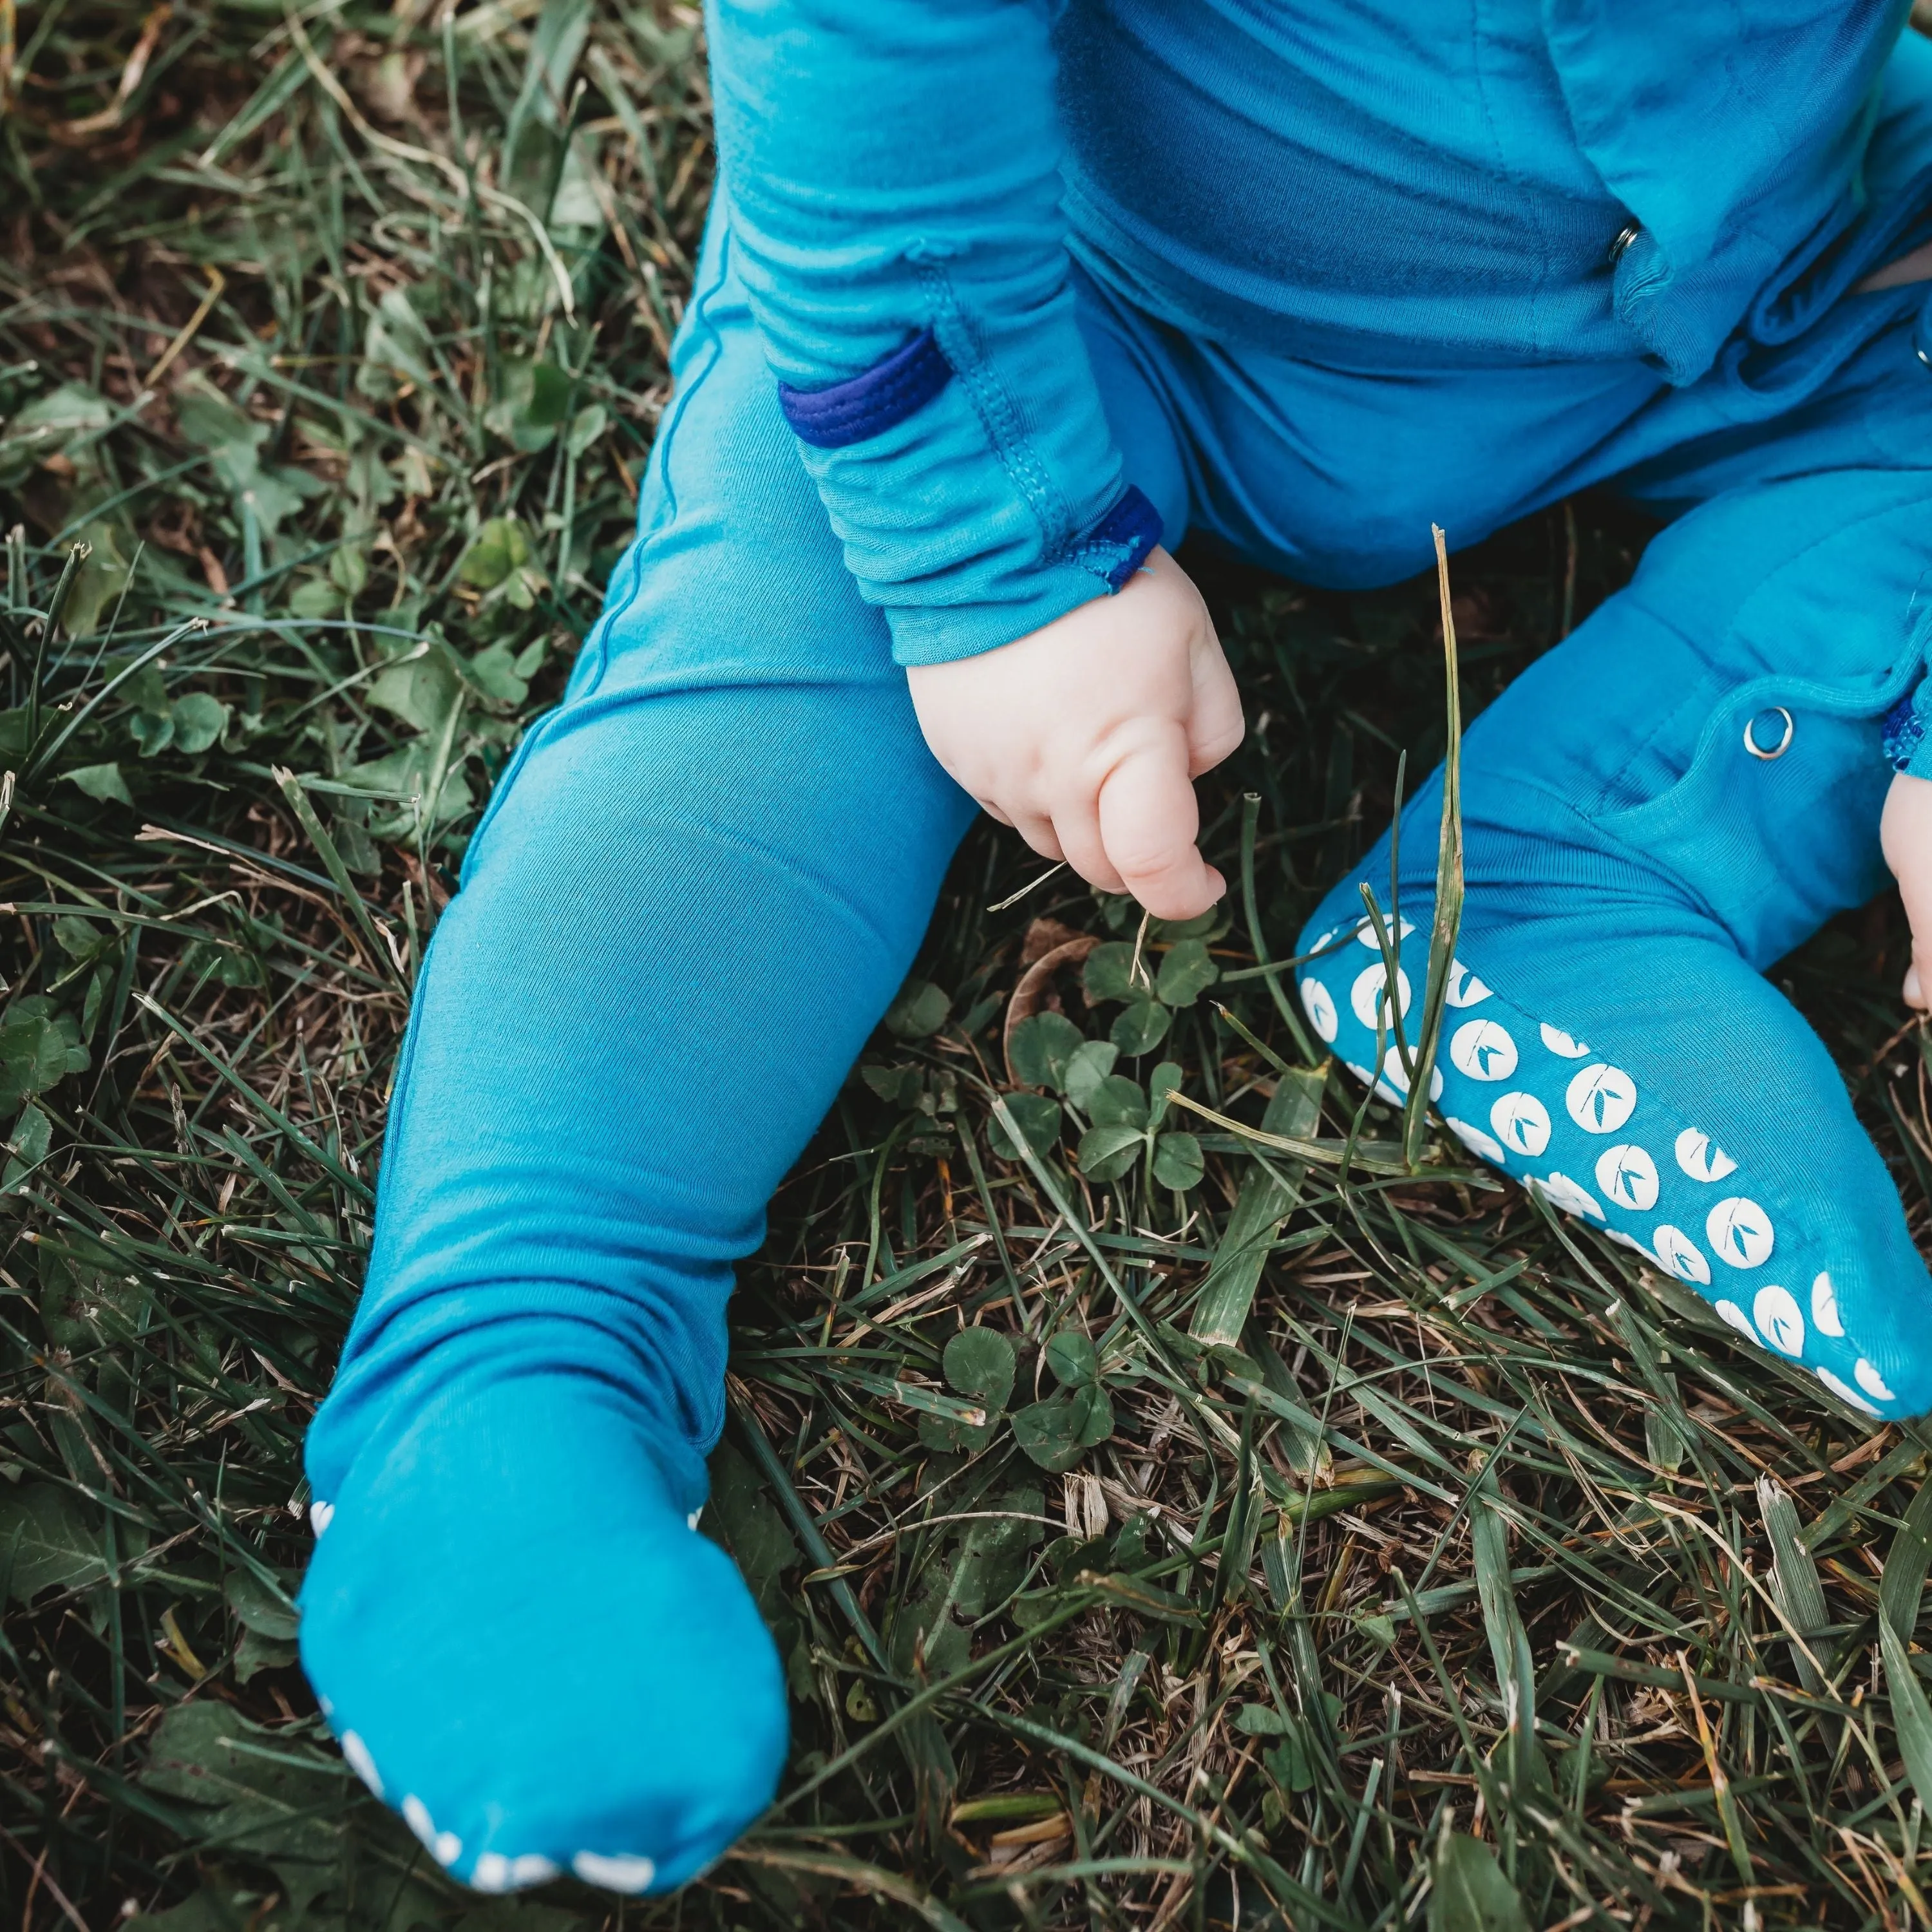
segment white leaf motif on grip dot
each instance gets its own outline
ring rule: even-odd
[[[1303,980],[1300,990],[1304,1010],[1318,1037],[1325,1043],[1334,1043],[1340,1029],[1339,1016],[1331,992],[1321,980],[1311,976]]]
[[[1519,1057],[1514,1040],[1504,1028],[1494,1020],[1478,1018],[1466,1022],[1456,1030],[1449,1043],[1451,1062],[1464,1075],[1483,1082],[1505,1081],[1516,1071]]]
[[[1588,1045],[1564,1030],[1546,1023],[1540,1023],[1539,1030],[1544,1045],[1552,1052],[1565,1058],[1582,1058],[1592,1051]]]
[[[1866,1359],[1860,1357],[1854,1365],[1854,1376],[1858,1385],[1873,1400],[1881,1402],[1892,1402],[1897,1398],[1874,1366]]]
[[[1878,1409],[1856,1390],[1826,1367],[1820,1366],[1816,1372],[1820,1381],[1849,1406],[1867,1415],[1876,1418],[1880,1414]]]
[[[1501,1165],[1506,1160],[1505,1149],[1490,1135],[1478,1127],[1453,1117],[1448,1119],[1446,1124],[1467,1148],[1484,1161]]]
[[[317,1500],[310,1503],[308,1511],[309,1520],[314,1536],[319,1539],[328,1528],[334,1514],[334,1506],[329,1502]]]
[[[1598,1186],[1615,1204],[1638,1212],[1646,1212],[1654,1206],[1659,1194],[1659,1175],[1654,1162],[1645,1148],[1634,1143],[1619,1143],[1606,1150],[1595,1164],[1595,1174]]]
[[[1376,1083],[1378,1092],[1396,1105],[1405,1104],[1412,1084],[1408,1070],[1403,1066],[1399,1050],[1392,1045],[1384,1052],[1382,1070],[1383,1078]],[[1430,1096],[1432,1102],[1439,1100],[1443,1090],[1443,1076],[1439,1066],[1431,1066]]]
[[[579,1878],[594,1886],[627,1894],[640,1894],[650,1886],[656,1875],[655,1862],[646,1856],[630,1855],[604,1855],[585,1851],[577,1853],[572,1861],[572,1869]]]
[[[1604,1210],[1596,1200],[1576,1181],[1561,1172],[1553,1172],[1546,1177],[1532,1178],[1528,1184],[1546,1197],[1556,1207],[1570,1214],[1601,1221],[1605,1219]]]
[[[1820,1271],[1814,1281],[1810,1297],[1813,1324],[1822,1334],[1834,1338],[1842,1338],[1844,1331],[1834,1286],[1828,1272]]]
[[[1492,990],[1458,960],[1451,958],[1444,997],[1447,1005],[1457,1009],[1474,1006],[1492,997]]]
[[[1628,1122],[1637,1103],[1637,1090],[1632,1078],[1622,1070],[1604,1062],[1596,1062],[1581,1070],[1570,1082],[1565,1096],[1565,1106],[1573,1120],[1586,1131],[1602,1135],[1616,1132]]]
[[[1713,1183],[1736,1172],[1737,1163],[1715,1144],[1709,1135],[1694,1128],[1686,1128],[1676,1136],[1674,1150],[1678,1166],[1690,1178],[1701,1183]]]
[[[1671,1224],[1659,1225],[1652,1236],[1653,1251],[1661,1266],[1682,1280],[1696,1285],[1708,1285],[1712,1278],[1708,1262],[1699,1248],[1684,1232]]]
[[[1758,1267],[1768,1258],[1774,1247],[1774,1232],[1769,1217],[1760,1204],[1746,1197],[1727,1197],[1714,1205],[1706,1219],[1706,1234],[1713,1251],[1729,1265],[1742,1269]]]
[[[1726,1323],[1755,1346],[1762,1346],[1762,1338],[1743,1310],[1734,1301],[1723,1298],[1714,1304],[1715,1311]]]
[[[1786,1356],[1796,1358],[1802,1354],[1805,1332],[1804,1320],[1796,1299],[1786,1287],[1769,1283],[1758,1291],[1753,1303],[1753,1315],[1756,1326],[1771,1346]]]
[[[1390,1024],[1388,1015],[1388,976],[1384,967],[1378,963],[1362,970],[1351,986],[1350,1000],[1352,1010],[1364,1026],[1372,1030]],[[1406,1016],[1412,1003],[1412,988],[1407,974],[1399,968],[1396,974],[1397,1009],[1401,1016]]]
[[[1380,946],[1372,921],[1364,919],[1354,934],[1358,943],[1372,950],[1380,952]],[[1394,935],[1398,944],[1412,934],[1416,929],[1412,922],[1405,918],[1400,922],[1400,932]]]
[[[1540,1100],[1526,1091],[1513,1090],[1500,1096],[1490,1109],[1490,1124],[1500,1141],[1509,1150],[1533,1158],[1540,1156],[1548,1146],[1552,1125],[1549,1113]]]

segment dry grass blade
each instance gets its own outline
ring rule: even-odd
[[[1406,1157],[1412,1167],[1420,1161],[1426,1133],[1430,1093],[1462,913],[1465,889],[1460,790],[1462,730],[1460,670],[1445,535],[1441,526],[1432,526],[1444,660],[1446,726],[1439,838],[1431,940],[1420,1029],[1404,1114],[1403,1144]]]

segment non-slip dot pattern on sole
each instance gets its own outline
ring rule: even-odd
[[[452,1832],[438,1829],[425,1804],[412,1793],[403,1798],[400,1810],[405,1822],[439,1864],[448,1868],[462,1856],[462,1839]]]
[[[499,1894],[521,1890],[548,1882],[560,1874],[556,1862],[539,1854],[530,1853],[512,1856],[488,1851],[477,1858],[468,1881],[474,1890],[486,1893]]]
[[[492,1850],[478,1853],[466,1872],[461,1869],[464,1844],[456,1832],[439,1828],[426,1803],[413,1792],[404,1796],[398,1807],[406,1825],[437,1864],[478,1892],[490,1894],[511,1894],[546,1883],[561,1875],[562,1867],[554,1858],[538,1852],[510,1854]],[[584,1882],[614,1892],[634,1896],[649,1891],[657,1875],[656,1862],[643,1855],[603,1853],[583,1850],[569,1858],[569,1868]],[[345,1728],[338,1738],[344,1760],[375,1796],[382,1798],[385,1787],[372,1754],[358,1732]]]
[[[1595,1227],[1699,1292],[1728,1324],[1755,1345],[1809,1366],[1838,1399],[1873,1417],[1898,1413],[1896,1395],[1845,1328],[1832,1274],[1850,1259],[1817,1254],[1796,1219],[1779,1206],[1771,1176],[1754,1183],[1706,1126],[1680,1117],[1663,1094],[1646,1091],[1628,1069],[1560,1024],[1518,1010],[1466,961],[1452,961],[1430,1097],[1464,1146],[1562,1210]],[[1355,1076],[1395,1106],[1406,1100],[1411,1077],[1394,1036],[1398,1012],[1412,1032],[1426,968],[1425,939],[1398,958],[1394,987],[1373,930],[1352,922],[1300,942],[1300,998],[1312,1028]],[[1360,946],[1376,954],[1364,968]]]
[[[601,1854],[585,1851],[577,1853],[572,1862],[573,1872],[586,1883],[619,1893],[635,1895],[647,1890],[656,1877],[656,1867],[651,1858],[637,1856]]]
[[[385,1796],[383,1786],[370,1753],[358,1733],[352,1730],[344,1730],[338,1740],[345,1761],[376,1798],[381,1800]]]

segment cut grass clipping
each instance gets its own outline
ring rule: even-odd
[[[513,0],[438,7],[48,4],[0,14],[0,128],[11,176],[0,313],[5,591],[0,728],[0,1131],[6,1142],[0,1232],[0,1857],[20,1925],[246,1932],[628,1926],[1487,1928],[1922,1924],[1932,1732],[1919,1633],[1932,1528],[1925,1439],[1857,1420],[1622,1252],[1471,1168],[1425,1120],[1363,1103],[1310,1052],[1282,964],[1301,919],[1447,747],[1443,656],[1471,713],[1624,578],[1646,533],[1600,503],[1562,506],[1457,559],[1453,601],[1430,578],[1373,596],[1318,596],[1198,560],[1247,696],[1249,744],[1206,788],[1208,845],[1238,889],[1202,921],[1147,924],[983,826],[962,852],[921,962],[777,1205],[766,1251],[742,1271],[727,1430],[706,1524],[740,1561],[788,1660],[796,1748],[779,1804],[734,1854],[679,1901],[626,1904],[566,1886],[494,1903],[458,1893],[341,1766],[292,1660],[306,1529],[298,1449],[357,1293],[388,1079],[411,983],[480,805],[527,718],[554,698],[628,532],[712,173],[696,18],[684,8]],[[1826,1033],[1922,1224],[1932,1142],[1921,1034],[1894,1004],[1901,928],[1888,908],[1838,923],[1779,973]]]

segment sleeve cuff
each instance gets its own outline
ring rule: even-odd
[[[926,328],[904,346],[854,377],[824,388],[804,389],[780,381],[778,392],[782,414],[800,440],[815,448],[840,448],[862,442],[898,425],[932,400],[952,379],[953,371],[932,328]]]
[[[1037,568],[999,601],[949,605],[916,604],[887,608],[896,661],[907,668],[982,654],[1023,638],[1088,602],[1123,590],[1162,540],[1162,523],[1150,500],[1130,484],[1064,562]],[[962,581],[962,590],[971,588],[970,578]]]
[[[1047,311],[1015,321],[964,314],[944,274],[928,273],[922,293],[928,324],[868,368],[825,387],[781,380],[778,400],[826,508],[860,594],[887,616],[896,661],[910,666],[979,654],[1024,636],[1088,600],[1122,588],[1162,538],[1160,519],[1150,501],[1126,481],[1073,316],[1070,291],[1063,290]]]
[[[1882,719],[1882,742],[1886,758],[1894,771],[1932,781],[1932,678],[1928,678],[1896,704]]]

